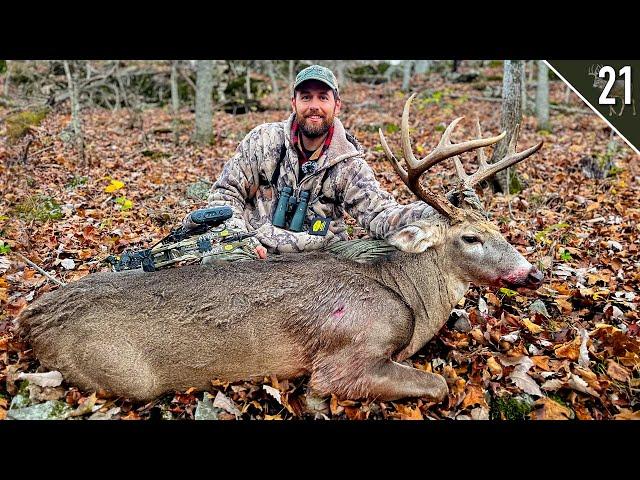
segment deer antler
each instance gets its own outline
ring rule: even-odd
[[[465,188],[471,188],[490,176],[519,162],[530,156],[541,148],[544,142],[540,142],[536,145],[521,152],[515,151],[519,130],[518,124],[510,141],[506,157],[493,164],[488,163],[483,148],[496,143],[506,136],[506,131],[495,137],[481,138],[480,120],[476,120],[478,139],[452,145],[450,138],[453,130],[462,117],[455,119],[446,129],[437,147],[423,159],[417,160],[413,154],[409,134],[408,118],[410,105],[416,94],[412,94],[406,102],[403,112],[401,130],[403,151],[408,171],[405,171],[391,151],[381,130],[379,132],[382,146],[388,158],[403,181],[411,191],[439,212],[454,221],[461,219],[463,215],[462,209],[454,205],[444,197],[434,193],[420,183],[420,176],[436,164],[453,156],[457,173]],[[477,171],[471,175],[466,174],[458,155],[474,149],[478,149],[478,157],[480,165]]]
[[[379,131],[382,147],[398,174],[411,191],[439,212],[453,220],[461,218],[462,212],[460,208],[456,207],[443,196],[438,195],[423,186],[420,182],[421,175],[436,164],[446,159],[474,149],[494,144],[505,136],[506,132],[494,137],[486,138],[480,138],[457,144],[452,144],[450,138],[453,130],[462,117],[455,119],[446,129],[437,147],[423,159],[417,160],[413,154],[409,134],[408,117],[411,103],[416,94],[412,94],[406,102],[403,112],[401,130],[403,151],[408,171],[403,169],[389,148],[381,129]]]
[[[591,65],[591,66],[588,71],[588,75],[596,77],[599,73],[602,67],[602,65],[598,64],[596,65]]]
[[[483,148],[478,149],[478,157],[480,166],[474,174],[470,175],[466,174],[459,157],[455,155],[454,160],[458,175],[466,187],[472,187],[496,173],[513,165],[525,159],[540,149],[544,142],[542,141],[532,147],[521,152],[516,152],[515,149],[519,132],[520,125],[517,124],[510,142],[506,156],[499,161],[492,164],[487,163]],[[479,120],[476,118],[477,134],[479,139],[481,136],[481,130]]]

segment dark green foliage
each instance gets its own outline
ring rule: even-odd
[[[523,399],[506,395],[501,397],[492,397],[490,408],[490,418],[493,420],[525,420],[527,416],[532,410],[532,405]]]
[[[39,125],[46,116],[48,111],[46,108],[35,110],[28,110],[10,115],[6,120],[7,127],[6,132],[8,138],[10,142],[15,141],[24,136],[28,131],[30,127]]]
[[[29,221],[35,220],[36,221],[44,222],[48,220],[57,220],[63,217],[61,206],[51,197],[40,195],[33,195],[14,208],[19,217]]]

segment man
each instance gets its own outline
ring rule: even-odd
[[[316,64],[299,71],[293,86],[291,102],[292,112],[287,121],[258,125],[242,140],[234,156],[229,160],[212,188],[208,201],[209,207],[227,205],[233,209],[233,216],[226,224],[245,232],[255,232],[258,255],[263,258],[269,253],[299,252],[317,249],[340,239],[347,239],[346,228],[342,215],[346,210],[373,238],[385,238],[402,225],[433,214],[435,210],[420,201],[405,205],[399,205],[389,193],[381,189],[371,168],[364,159],[364,150],[354,137],[347,132],[338,117],[341,107],[339,88],[334,74],[327,68]],[[274,220],[279,201],[286,199],[287,187],[291,188],[291,197],[297,201],[288,211],[285,222]],[[293,231],[291,218],[295,213],[296,206],[302,209],[305,222],[302,231]],[[301,192],[308,192],[308,208],[300,205],[305,195]],[[188,215],[185,219],[186,227],[190,224]],[[212,261],[212,257],[206,257],[204,261]]]

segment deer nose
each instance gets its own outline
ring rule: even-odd
[[[529,285],[537,287],[537,286],[541,285],[542,281],[544,277],[543,273],[535,267],[532,267],[532,268],[529,273],[527,278],[527,282]]]

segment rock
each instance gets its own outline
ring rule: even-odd
[[[7,412],[7,419],[22,420],[37,420],[66,419],[73,410],[64,402],[57,400],[47,401],[47,402],[22,408],[10,408]]]

